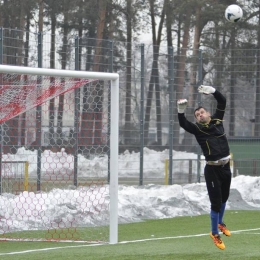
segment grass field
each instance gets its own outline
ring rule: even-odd
[[[92,245],[81,243],[34,242],[0,242],[0,259],[3,260],[26,260],[40,260],[59,259],[66,260],[70,259],[77,260],[87,259],[92,260],[104,259],[109,260],[127,260],[176,259],[191,260],[203,259],[207,260],[214,259],[229,259],[244,260],[251,259],[260,260],[260,211],[226,211],[225,220],[228,226],[233,233],[231,237],[222,237],[227,248],[222,251],[215,246],[209,235],[209,216],[205,215],[193,217],[180,217],[169,219],[143,221],[145,222],[119,225],[119,243],[115,245]]]

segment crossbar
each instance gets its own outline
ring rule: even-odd
[[[83,78],[94,79],[115,80],[119,79],[119,74],[115,73],[96,72],[88,71],[79,71],[69,70],[51,69],[39,68],[25,67],[6,65],[0,65],[0,73],[7,73],[26,74],[44,76],[49,76],[68,77]]]

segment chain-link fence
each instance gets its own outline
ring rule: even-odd
[[[189,104],[186,114],[189,120],[194,121],[193,111],[195,107],[202,105],[208,108],[213,113],[216,106],[215,99],[198,94],[196,89],[200,84],[213,85],[227,97],[227,105],[224,124],[234,162],[236,166],[236,174],[259,175],[260,141],[260,116],[259,49],[237,49],[215,50],[203,48],[199,50],[176,48],[169,46],[157,46],[78,37],[74,35],[69,35],[66,41],[59,35],[51,35],[47,33],[35,33],[1,28],[0,33],[0,63],[10,65],[63,69],[111,72],[116,72],[120,74],[120,113],[119,130],[121,163],[129,159],[130,169],[126,164],[122,163],[119,170],[119,176],[123,183],[142,184],[160,179],[160,183],[164,183],[165,173],[165,159],[169,160],[168,184],[179,183],[181,178],[174,174],[174,163],[169,158],[176,159],[191,158],[196,159],[198,164],[202,157],[201,152],[193,136],[183,131],[179,126],[177,117],[176,100],[180,98],[188,98]],[[41,120],[30,125],[24,114],[6,121],[2,126],[2,134],[1,141],[3,154],[17,153],[18,148],[24,147],[25,151],[39,146],[36,133],[39,132],[41,150],[51,149],[56,152],[63,148],[70,152],[70,141],[76,126],[69,113],[64,113],[62,121],[58,120],[60,113],[58,100],[45,104]],[[79,143],[78,153],[92,161],[96,151],[100,151],[99,156],[103,155],[109,145],[109,141],[106,137],[109,130],[104,128],[100,133],[100,126],[92,124],[89,128],[91,138],[77,139]],[[79,116],[80,120],[80,127],[85,128],[90,120],[82,115],[89,109],[86,104],[101,106],[106,98],[100,89],[100,99],[95,101],[91,95],[91,90],[86,87],[80,90]],[[153,155],[162,156],[160,169],[162,175],[156,176],[152,161]],[[69,104],[73,114],[75,104],[74,93],[70,93]],[[192,181],[200,181],[200,171],[199,167]],[[129,172],[129,181],[122,173]],[[102,116],[97,120],[102,125]],[[182,174],[188,174],[184,168]],[[134,156],[127,156],[128,152]]]
[[[214,50],[202,49],[198,50],[175,48],[171,46],[156,46],[96,39],[82,38],[72,35],[66,38],[41,32],[36,33],[0,28],[0,64],[53,69],[110,72],[117,72],[120,76],[119,141],[119,184],[133,185],[156,184],[180,184],[204,181],[203,170],[205,162],[200,149],[193,136],[183,131],[178,124],[176,102],[180,98],[187,98],[189,103],[186,113],[187,119],[194,121],[193,109],[203,104],[212,114],[217,106],[212,96],[203,96],[196,91],[200,84],[213,85],[227,97],[227,105],[224,124],[229,141],[232,158],[231,163],[233,176],[240,174],[260,176],[260,84],[258,50]],[[1,111],[0,148],[0,190],[3,201],[0,206],[4,208],[0,235],[0,239],[29,239],[26,231],[35,229],[44,231],[30,234],[33,240],[61,240],[108,241],[109,203],[108,184],[111,179],[110,166],[110,150],[112,145],[110,129],[112,116],[111,85],[105,80],[86,82],[80,86],[70,88],[65,77],[48,77],[44,87],[42,77],[37,76],[30,81],[28,75],[14,75],[10,73],[0,74]],[[37,106],[28,108],[31,101],[27,89],[37,92],[36,101]],[[45,91],[49,98],[41,102]],[[5,115],[6,111],[14,111],[14,114]],[[60,94],[52,96],[58,89]]]

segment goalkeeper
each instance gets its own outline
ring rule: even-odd
[[[215,112],[212,116],[204,107],[199,107],[195,109],[194,114],[197,123],[193,123],[187,120],[184,113],[188,103],[186,99],[181,99],[177,101],[178,117],[179,123],[182,128],[188,132],[194,135],[203,152],[206,160],[206,164],[204,170],[204,174],[208,193],[211,205],[210,218],[211,216],[211,229],[210,236],[217,247],[223,250],[225,246],[219,234],[219,229],[225,236],[231,236],[231,233],[223,222],[223,218],[227,201],[229,196],[231,181],[230,158],[230,154],[229,147],[225,132],[224,133],[223,121],[226,105],[226,98],[217,90],[214,87],[201,85],[198,89],[198,92],[207,95],[212,94],[217,102],[217,107]]]

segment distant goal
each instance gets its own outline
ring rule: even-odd
[[[41,241],[82,241],[92,243],[109,243],[114,244],[118,242],[118,161],[119,77],[118,73],[109,73],[48,69],[0,65],[0,196],[0,240]],[[17,173],[17,165],[23,165],[25,161],[27,169]],[[102,164],[97,160],[102,160]]]

